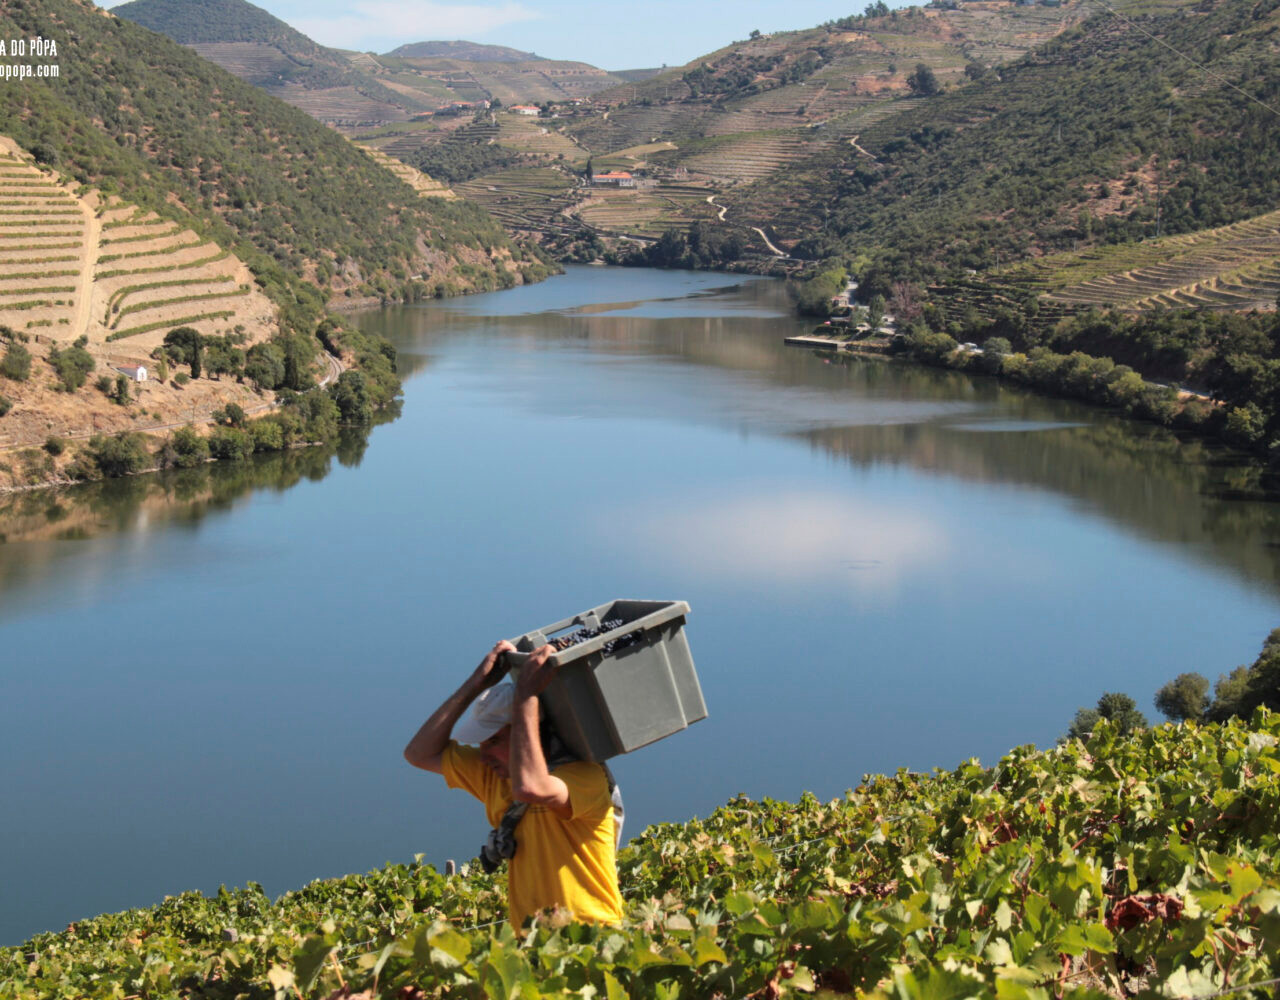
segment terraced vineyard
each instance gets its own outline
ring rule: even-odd
[[[19,331],[47,328],[52,335],[70,334],[76,327],[80,306],[86,291],[83,268],[91,214],[70,191],[53,177],[36,168],[13,144],[0,138],[0,323]]]
[[[517,231],[576,228],[562,213],[579,198],[579,191],[571,174],[551,166],[518,167],[483,176],[456,186],[458,194],[481,205],[510,229]]]
[[[686,230],[696,221],[715,222],[719,211],[707,202],[708,189],[696,185],[658,184],[651,188],[637,189],[595,189],[575,210],[574,214],[594,229],[647,239],[656,239],[669,229]]]
[[[362,145],[362,147],[374,160],[411,186],[423,196],[451,199],[456,197],[449,187],[390,155],[372,146]]]
[[[834,141],[807,131],[755,132],[744,135],[725,136],[719,141],[708,141],[700,151],[679,158],[680,165],[705,176],[732,183],[756,180],[767,177],[791,164],[820,151]]]
[[[102,205],[96,193],[79,197],[51,173],[39,168],[10,141],[0,136],[0,322],[20,332],[37,332],[59,341],[86,336],[91,346],[129,339],[129,350],[142,358],[175,326],[191,325],[205,333],[224,332],[238,326],[261,334],[275,327],[276,308],[256,289],[248,268],[218,246],[173,221],[114,199]]]
[[[275,307],[255,288],[250,273],[234,256],[176,223],[127,204],[113,203],[99,212],[101,233],[93,274],[90,321],[86,331],[91,342],[129,340],[132,348],[146,352],[160,343],[168,330],[181,325],[193,326],[203,333],[226,332],[237,326],[262,328],[274,325]]]
[[[1000,277],[1044,292],[1047,301],[1082,307],[1114,308],[1125,311],[1139,311],[1157,306],[1172,308],[1194,307],[1229,310],[1273,309],[1280,291],[1280,210],[1220,228],[1128,245],[1102,247],[1078,254],[1056,255],[1003,271]]]
[[[584,165],[590,154],[557,128],[555,121],[508,113],[496,115],[497,130],[496,141],[501,145],[526,153],[554,158],[562,157],[571,164]]]

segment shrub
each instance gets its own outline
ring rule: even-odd
[[[169,442],[173,452],[172,464],[180,468],[190,468],[202,464],[208,460],[210,453],[209,442],[189,424],[174,432]]]
[[[6,397],[0,394],[0,417],[2,417],[10,411],[12,407],[12,402]]]
[[[65,451],[66,443],[62,438],[55,436],[49,436],[44,445],[44,450],[50,455],[55,457],[60,455]]]
[[[95,387],[106,396],[111,393],[114,383],[110,376],[106,375],[100,375],[95,382]]]
[[[30,376],[31,358],[30,352],[20,344],[11,342],[8,347],[3,358],[0,362],[0,375],[14,381],[26,381]]]
[[[212,418],[215,423],[228,425],[234,427],[243,428],[246,421],[246,416],[243,408],[234,402],[230,402],[220,409],[213,412]]]
[[[86,338],[81,337],[70,347],[61,350],[55,346],[50,351],[48,360],[58,377],[61,389],[68,392],[74,391],[83,386],[88,374],[95,368],[95,362],[92,356],[85,350]]]
[[[190,382],[190,376],[184,372],[179,372],[174,376],[173,381],[177,386],[184,386]]]
[[[254,452],[260,452],[279,451],[285,448],[285,436],[284,429],[280,422],[272,419],[261,419],[250,424],[248,429],[253,442]]]
[[[150,460],[142,434],[122,432],[113,436],[96,435],[88,442],[88,454],[102,475],[108,477],[119,477],[143,471],[149,466]]]
[[[285,377],[285,358],[283,350],[273,343],[261,343],[253,346],[247,351],[244,372],[245,376],[259,389],[275,390],[283,384]]]
[[[340,413],[342,422],[364,424],[372,420],[372,407],[366,379],[364,373],[357,371],[343,371],[333,385],[329,386],[329,393]]]
[[[208,441],[209,453],[216,459],[243,460],[253,453],[253,442],[249,434],[239,428],[225,427],[219,427],[213,432]]]

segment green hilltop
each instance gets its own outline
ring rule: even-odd
[[[535,60],[539,58],[536,54],[498,45],[480,44],[462,40],[446,41],[425,41],[401,45],[386,54],[393,57],[412,58],[449,58],[477,62],[517,62]]]
[[[218,42],[261,42],[279,46],[282,50],[319,56],[324,50],[306,36],[266,11],[244,0],[132,0],[112,8],[112,13],[163,34],[182,44]]]

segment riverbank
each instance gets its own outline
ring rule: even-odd
[[[1200,391],[1147,380],[1127,366],[1077,351],[1065,356],[1040,346],[1026,353],[993,347],[984,350],[971,343],[960,344],[945,334],[918,332],[889,339],[858,341],[832,336],[812,334],[784,338],[785,344],[848,356],[874,357],[915,363],[999,379],[1050,397],[1073,399],[1106,409],[1119,411],[1127,416],[1248,452],[1268,471],[1268,494],[1280,490],[1276,467],[1280,454],[1262,447],[1262,439],[1255,427],[1258,418],[1247,409],[1229,406]]]
[[[868,776],[843,798],[824,803],[808,793],[793,803],[737,797],[704,819],[649,827],[619,853],[618,872],[627,914],[619,928],[572,925],[562,915],[538,918],[521,942],[504,923],[504,881],[468,864],[452,877],[418,861],[309,885],[271,901],[256,884],[211,896],[189,891],[153,907],[84,920],[0,952],[0,985],[16,1000],[62,995],[362,997],[371,1000],[425,995],[448,984],[449,995],[580,994],[645,998],[728,995],[782,998],[819,992],[880,998],[949,996],[1122,998],[1137,994],[1178,998],[1222,993],[1259,997],[1280,973],[1280,846],[1272,820],[1280,806],[1280,715],[1242,724],[1161,726],[1124,738],[1102,722],[1088,739],[1045,751],[1020,746],[990,769],[970,760],[952,771]]]

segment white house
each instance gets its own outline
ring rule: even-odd
[[[636,187],[636,181],[630,172],[614,171],[615,172],[595,173],[592,177],[592,183],[596,185],[613,185],[623,188],[631,188]]]
[[[512,106],[509,110],[513,113],[529,116],[536,116],[541,112],[537,106],[523,105]]]
[[[139,365],[124,365],[115,367],[117,371],[125,375],[133,381],[140,383],[147,381],[148,374],[145,366]]]

